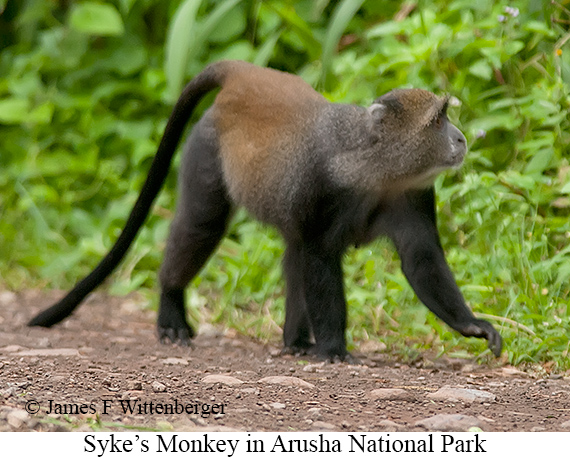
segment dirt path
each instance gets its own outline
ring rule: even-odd
[[[140,311],[132,301],[96,295],[67,322],[51,330],[25,327],[25,323],[35,312],[51,303],[58,294],[33,292],[18,295],[0,291],[0,430],[118,430],[129,428],[188,431],[225,430],[272,431],[334,430],[342,431],[453,430],[481,429],[485,431],[570,431],[570,377],[558,375],[542,377],[521,372],[508,366],[476,366],[469,361],[425,360],[415,366],[398,363],[382,353],[357,353],[364,365],[324,364],[303,358],[278,355],[279,347],[269,347],[228,332],[221,334],[210,327],[195,338],[195,349],[160,345],[154,335],[154,313]],[[445,385],[459,390],[440,390]]]

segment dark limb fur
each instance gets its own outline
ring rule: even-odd
[[[339,254],[315,250],[313,246],[307,245],[303,250],[302,258],[304,266],[302,286],[304,287],[308,314],[315,340],[315,345],[310,351],[323,359],[330,359],[339,358],[343,361],[347,355],[345,339],[346,319],[346,304],[344,294],[341,258]]]
[[[401,260],[403,272],[420,300],[435,314],[450,326],[465,336],[473,336],[487,339],[491,350],[497,356],[501,354],[502,342],[500,335],[489,322],[476,318],[467,306],[448,266],[445,259],[436,225],[435,197],[433,189],[410,192],[390,206],[383,219],[391,222],[383,224],[384,231],[393,241]]]
[[[225,232],[230,214],[231,208],[223,180],[214,130],[208,124],[209,120],[207,114],[194,129],[187,145],[180,173],[179,190],[180,195],[175,217],[171,227],[164,258],[160,273],[160,281],[162,289],[157,327],[161,341],[180,342],[187,345],[194,333],[185,318],[184,289],[200,270],[218,245]]]
[[[284,269],[286,280],[286,313],[283,331],[284,348],[284,352],[294,354],[299,353],[303,354],[314,345],[311,341],[312,331],[307,311],[303,278],[305,266],[303,262],[301,247],[292,243],[287,246],[284,261]]]

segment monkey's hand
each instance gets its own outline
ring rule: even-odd
[[[488,346],[496,357],[500,356],[502,349],[502,339],[500,335],[490,323],[481,319],[475,319],[468,324],[457,329],[461,334],[468,337],[471,336],[480,338],[484,338],[488,340]]]

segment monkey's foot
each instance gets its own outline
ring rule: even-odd
[[[187,323],[185,315],[184,296],[184,289],[173,289],[171,290],[163,290],[161,294],[161,298],[157,322],[157,326],[158,336],[161,343],[166,344],[171,343],[183,346],[191,346],[190,340],[196,335],[191,326]]]
[[[333,354],[323,353],[317,349],[316,345],[312,344],[303,347],[295,346],[286,346],[281,350],[280,355],[292,355],[297,357],[302,356],[309,356],[314,357],[320,361],[323,361],[327,363],[339,363],[344,362],[351,365],[359,365],[363,363],[360,360],[349,353],[345,351],[341,354]]]
[[[351,365],[362,365],[362,361],[348,352],[343,356],[340,356],[328,357],[324,359],[326,364],[327,363],[340,363],[342,362]]]
[[[471,336],[480,338],[484,338],[488,340],[488,347],[497,358],[501,355],[502,347],[502,339],[500,335],[490,323],[484,320],[477,319],[463,327],[458,329],[463,336]]]
[[[179,328],[165,327],[157,326],[158,335],[159,339],[162,344],[176,344],[187,347],[192,347],[191,338],[195,335],[192,329],[189,325],[185,328]]]
[[[157,330],[159,339],[162,344],[178,344],[182,346],[191,346],[191,340],[195,334],[191,326],[182,318],[176,314],[159,313],[159,316],[157,326]]]
[[[297,345],[287,346],[283,347],[283,348],[280,353],[282,355],[288,355],[301,356],[305,355],[310,354],[311,349],[314,345],[310,343],[306,344],[308,345]]]
[[[317,345],[313,345],[308,352],[308,354],[313,355],[320,360],[329,363],[337,363],[344,362],[348,364],[355,365],[361,364],[360,360],[352,355],[345,349],[340,350],[324,349]]]

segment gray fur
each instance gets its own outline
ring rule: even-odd
[[[379,197],[400,193],[413,188],[426,188],[432,185],[437,174],[446,169],[460,165],[466,153],[466,140],[462,133],[446,119],[444,108],[445,101],[428,92],[415,90],[401,90],[385,95],[392,97],[390,105],[384,104],[381,97],[367,109],[351,105],[327,104],[321,113],[308,143],[314,148],[332,183],[338,186],[358,190],[365,194],[373,194]],[[409,115],[410,108],[405,108],[409,98],[414,100],[417,93],[424,97],[433,99],[433,106],[417,118]],[[438,130],[432,123],[440,115],[442,127]]]

